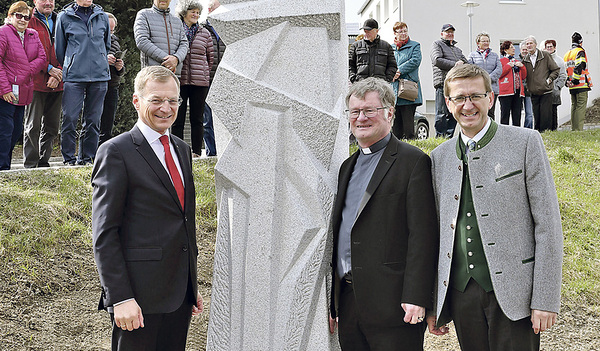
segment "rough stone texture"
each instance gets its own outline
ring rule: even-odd
[[[338,350],[337,335],[330,336],[328,330],[329,281],[331,246],[329,231],[329,216],[335,195],[338,167],[348,154],[347,122],[343,116],[345,94],[347,87],[347,53],[343,15],[343,0],[290,2],[286,0],[222,1],[221,6],[211,17],[211,22],[228,46],[212,85],[208,101],[213,110],[217,128],[222,125],[226,130],[215,132],[231,137],[215,168],[219,214],[208,336],[207,350]]]

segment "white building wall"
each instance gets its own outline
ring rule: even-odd
[[[571,47],[571,35],[577,30],[584,38],[583,45],[588,56],[590,75],[597,85],[590,93],[588,101],[589,106],[594,99],[600,96],[600,37],[599,0],[580,0],[567,2],[559,0],[527,0],[521,1],[479,0],[480,6],[474,8],[473,25],[473,38],[481,31],[487,31],[491,37],[491,49],[499,54],[499,46],[502,41],[507,40],[519,41],[529,35],[534,35],[537,39],[539,48],[545,39],[552,38],[557,41],[557,54],[562,57]],[[423,58],[419,72],[425,103],[417,109],[423,113],[434,113],[434,94],[431,63],[429,54],[432,42],[439,39],[442,25],[449,22],[456,28],[455,39],[465,55],[469,55],[469,20],[466,7],[461,7],[462,0],[389,0],[389,18],[382,17],[385,0],[366,0],[363,4],[361,14],[361,22],[370,17],[377,18],[381,28],[379,34],[385,40],[393,44],[393,24],[399,19],[407,23],[411,39],[421,42]],[[566,87],[562,91],[562,104],[559,108],[559,124],[570,119],[570,96]],[[378,5],[381,10],[380,18],[376,17]],[[499,103],[495,114],[499,117]]]

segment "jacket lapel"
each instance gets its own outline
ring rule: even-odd
[[[137,126],[135,126],[131,131],[133,142],[136,146],[136,149],[152,169],[168,192],[169,192],[173,199],[182,210],[176,191],[169,175],[156,155],[154,151]],[[183,162],[179,162],[182,164],[182,171],[183,169]],[[187,185],[187,178],[186,183]]]
[[[357,216],[355,220],[356,221],[377,188],[390,168],[396,160],[397,150],[399,143],[393,135],[385,149],[383,154],[373,174],[364,194],[358,209]]]

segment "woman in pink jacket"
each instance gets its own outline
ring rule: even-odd
[[[12,151],[23,130],[23,118],[25,105],[31,103],[33,92],[33,75],[39,71],[47,67],[46,55],[43,47],[35,30],[26,28],[33,12],[24,1],[18,1],[10,6],[6,20],[6,24],[0,28],[0,93],[3,97],[0,101],[0,170],[6,170],[10,169]]]

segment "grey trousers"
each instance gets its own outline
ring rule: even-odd
[[[32,103],[25,107],[24,138],[23,144],[24,164],[24,168],[34,168],[40,166],[48,166],[48,162],[51,156],[53,144],[54,140],[58,134],[60,122],[61,112],[62,91],[54,92],[42,92],[34,91]]]

